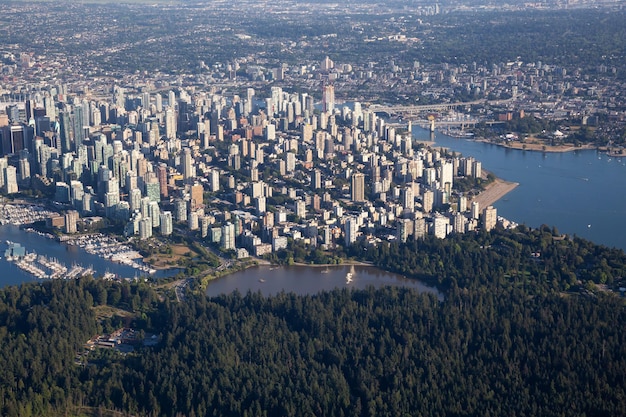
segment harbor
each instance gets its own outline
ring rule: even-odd
[[[156,273],[156,269],[152,268],[148,265],[142,263],[136,260],[142,258],[140,253],[127,244],[119,241],[113,237],[100,234],[83,235],[75,237],[71,237],[63,240],[66,245],[77,246],[84,249],[87,253],[95,255],[113,262],[123,264],[139,270],[146,273],[152,274]]]
[[[10,262],[26,275],[39,279],[72,279],[87,275],[100,276],[107,278],[134,278],[150,275],[167,276],[168,271],[158,271],[141,261],[141,255],[128,244],[120,241],[116,238],[99,233],[76,235],[65,235],[58,237],[53,234],[28,226],[60,214],[38,205],[29,203],[7,203],[0,205],[0,237],[6,239],[7,251],[2,262]],[[83,265],[85,257],[91,259],[88,266]],[[16,239],[17,236],[24,237],[28,236],[28,239]],[[1,231],[11,231],[9,236]],[[12,254],[16,249],[18,256]],[[27,247],[28,253],[22,253]],[[94,256],[103,261],[94,260]],[[77,253],[83,256],[73,256]],[[178,271],[169,271],[170,274]]]
[[[27,228],[21,228],[13,224],[0,225],[0,267],[4,271],[0,276],[0,287],[8,285],[18,285],[24,282],[30,282],[42,279],[70,279],[86,275],[91,275],[96,278],[115,279],[163,278],[177,274],[181,269],[160,270],[153,273],[148,265],[143,264],[140,259],[135,258],[136,254],[130,246],[105,235],[74,236],[63,242],[58,242],[52,235]],[[32,253],[37,255],[32,267],[26,262],[17,262],[4,256],[9,246],[7,241],[20,244],[25,251],[24,255]]]
[[[27,203],[21,204],[10,204],[9,203],[0,205],[0,225],[4,225],[9,224],[17,226],[31,224],[40,221],[44,221],[50,217],[60,215],[58,213],[45,208],[45,207]]]
[[[39,279],[76,279],[85,276],[92,276],[95,272],[92,266],[86,267],[74,263],[69,270],[66,265],[60,262],[55,258],[48,258],[47,256],[38,254],[35,252],[27,252],[26,248],[18,243],[7,241],[8,247],[5,252],[5,258],[8,262],[12,262],[21,270]]]

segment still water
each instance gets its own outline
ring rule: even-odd
[[[482,162],[482,168],[505,180],[521,184],[494,205],[498,210],[498,214],[510,220],[536,228],[544,224],[555,227],[562,233],[579,236],[597,243],[626,250],[626,225],[623,220],[626,215],[626,158],[615,158],[594,150],[583,150],[561,153],[550,153],[514,150],[490,144],[463,139],[458,139],[436,132],[435,137],[436,146],[441,146],[466,156],[472,156]],[[429,140],[430,132],[415,126],[413,130],[413,137],[418,140]]]
[[[325,267],[295,266],[276,267],[260,266],[247,269],[215,280],[209,283],[206,295],[213,296],[230,293],[236,290],[243,294],[249,292],[260,292],[266,296],[273,295],[283,292],[291,292],[302,295],[313,294],[323,291],[329,291],[337,288],[364,289],[370,286],[377,288],[384,286],[395,286],[415,289],[421,292],[430,292],[436,294],[441,300],[442,296],[435,287],[430,287],[416,280],[409,279],[401,275],[384,271],[374,267],[364,266],[343,266]]]
[[[141,277],[147,274],[126,265],[118,264],[88,253],[83,249],[76,246],[72,246],[57,242],[34,233],[24,231],[13,225],[2,225],[0,229],[0,272],[0,287],[38,280],[30,274],[20,269],[12,263],[4,259],[4,253],[8,246],[6,240],[21,244],[27,251],[45,255],[50,258],[55,258],[69,268],[74,264],[86,267],[92,266],[95,271],[95,276],[100,276],[107,272],[116,273],[119,277],[128,278]],[[163,277],[175,274],[179,270],[157,271],[152,277]]]

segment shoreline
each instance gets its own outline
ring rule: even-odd
[[[479,203],[479,209],[481,210],[489,206],[491,206],[501,199],[507,194],[519,186],[519,183],[506,181],[497,177],[493,182],[486,187],[487,188],[470,201]]]
[[[568,145],[559,145],[557,146],[545,145],[534,143],[526,143],[516,142],[502,143],[496,142],[483,138],[475,138],[474,141],[499,146],[508,149],[523,151],[554,153],[562,153],[580,150],[599,150],[597,146],[588,144],[580,146]],[[526,144],[526,148],[522,147]]]
[[[376,266],[370,262],[357,261],[351,260],[346,260],[339,264],[311,264],[295,262],[291,265],[286,265],[274,264],[270,265],[273,267],[278,266],[286,266],[309,267],[316,267],[314,268],[321,267],[319,268],[326,267],[331,267],[352,266],[356,266],[371,267]]]

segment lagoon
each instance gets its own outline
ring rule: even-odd
[[[371,286],[378,288],[384,286],[391,286],[411,288],[421,292],[430,292],[436,294],[441,300],[443,296],[436,288],[428,286],[419,281],[407,278],[401,275],[384,271],[372,266],[349,265],[327,266],[257,266],[222,277],[210,282],[207,287],[207,296],[214,296],[231,293],[236,290],[243,294],[249,292],[259,292],[265,296],[275,295],[282,292],[291,292],[301,295],[308,295],[339,288],[356,289],[364,289]]]

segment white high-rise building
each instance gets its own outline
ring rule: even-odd
[[[453,163],[450,161],[446,161],[441,163],[440,170],[440,183],[442,188],[448,187],[451,189],[453,185],[454,167]]]
[[[480,209],[479,204],[477,201],[473,201],[471,205],[470,213],[470,217],[473,219],[478,219],[480,215]]]
[[[422,202],[423,210],[426,214],[432,211],[434,203],[434,195],[433,191],[429,190],[425,190],[422,197]]]
[[[30,169],[30,163],[26,157],[24,157],[19,159],[19,173],[20,181],[23,182],[29,181],[31,176]]]
[[[294,205],[295,207],[295,215],[302,219],[306,218],[306,204],[304,200],[300,199],[297,199]]]
[[[492,206],[489,206],[483,210],[483,226],[486,231],[490,231],[490,230],[494,229],[497,223],[497,209]]]
[[[253,101],[255,94],[255,90],[252,88],[247,88],[246,93],[246,99],[244,107],[244,111],[246,116],[253,111]]]
[[[457,211],[459,212],[463,212],[467,211],[467,197],[463,195],[458,197],[458,204]]]
[[[396,238],[402,242],[406,242],[409,236],[409,235],[413,234],[414,228],[412,219],[399,219],[396,226]]]
[[[472,176],[476,178],[480,178],[482,175],[482,163],[479,161],[473,161],[472,166]]]
[[[19,192],[17,181],[17,171],[16,167],[9,165],[4,170],[4,189],[7,194],[11,194]]]
[[[130,209],[133,211],[140,210],[141,208],[141,203],[142,195],[141,190],[137,188],[134,188],[130,190],[129,197]]]
[[[177,126],[176,115],[175,109],[171,106],[166,109],[165,114],[165,121],[166,139],[175,139],[176,137]]]
[[[269,141],[277,140],[276,139],[276,126],[270,123],[266,126],[265,135],[265,139]]]
[[[149,217],[147,218],[142,218],[139,222],[139,238],[142,240],[148,239],[148,238],[152,237],[152,221]]]
[[[432,230],[432,234],[436,237],[442,239],[446,237],[448,233],[449,219],[443,215],[437,214],[433,217]]]
[[[195,178],[195,168],[191,150],[190,148],[183,148],[182,172],[184,179]]]
[[[422,176],[422,180],[424,184],[428,186],[432,186],[435,184],[436,180],[436,170],[433,168],[425,168],[423,171]]]
[[[406,187],[402,189],[402,204],[404,209],[408,209],[412,211],[414,208],[414,194],[412,186],[406,186]]]
[[[168,93],[168,104],[170,108],[175,109],[176,103],[176,96],[175,92],[170,90]]]
[[[454,225],[454,232],[457,233],[465,233],[466,229],[467,219],[464,215],[458,212],[454,215],[453,221],[454,219],[453,227]]]
[[[189,230],[194,231],[199,229],[199,215],[198,211],[193,211],[189,213],[189,214],[187,222],[188,222],[188,226]]]
[[[155,96],[155,103],[156,111],[160,113],[161,111],[162,113],[163,109],[162,97],[160,93],[157,93]]]
[[[159,205],[158,203],[154,201],[150,201],[148,204],[148,208],[149,216],[152,220],[152,227],[159,227],[160,225],[160,210]]]
[[[166,211],[160,214],[160,233],[165,236],[171,235],[173,231],[173,221],[172,214],[170,211]]]
[[[221,245],[222,249],[227,250],[236,249],[235,242],[235,225],[229,222],[222,226]]]
[[[65,215],[65,233],[76,233],[77,231],[77,222],[79,218],[79,214],[78,212],[74,210],[69,210]]]
[[[8,159],[5,155],[5,157],[0,158],[0,187],[4,188],[5,186],[5,171],[8,166]]]
[[[358,226],[358,220],[354,217],[349,217],[346,221],[344,225],[345,241],[346,247],[353,243],[356,242]]]
[[[218,192],[220,188],[220,182],[219,184],[220,179],[219,170],[215,169],[212,169],[210,175],[210,191],[213,192]]]
[[[256,205],[256,209],[257,215],[260,215],[266,212],[266,197],[261,196],[255,199]]]
[[[288,173],[292,173],[295,171],[296,163],[296,157],[295,153],[291,152],[286,152],[286,170]]]
[[[326,112],[330,114],[334,113],[335,103],[335,94],[333,85],[325,85],[323,91],[322,108],[322,112]]]

